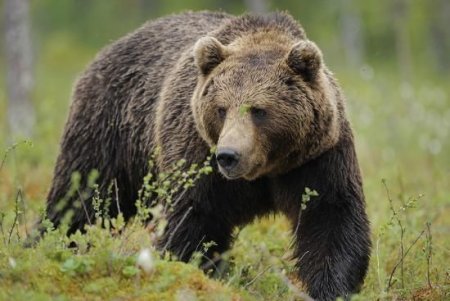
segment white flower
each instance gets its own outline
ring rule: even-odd
[[[140,250],[137,260],[137,266],[143,269],[145,273],[149,274],[150,273],[153,271],[154,267],[154,260],[150,250],[147,248]]]
[[[8,258],[9,264],[13,269],[17,266],[16,260],[14,258],[10,257]]]

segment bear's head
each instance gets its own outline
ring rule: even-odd
[[[337,143],[339,132],[338,91],[323,63],[321,52],[315,44],[308,40],[294,41],[263,33],[249,38],[241,38],[228,45],[224,45],[214,37],[204,37],[198,40],[194,47],[194,59],[199,71],[199,79],[191,101],[191,105],[197,128],[202,138],[211,146],[216,146],[216,157],[220,172],[228,179],[244,178],[249,181],[265,175],[271,176],[284,173],[323,153]]]

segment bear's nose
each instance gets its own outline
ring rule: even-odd
[[[217,160],[219,165],[223,168],[228,171],[235,167],[237,164],[239,160],[239,154],[235,151],[231,149],[227,148],[223,148],[225,149],[219,149],[216,155]]]

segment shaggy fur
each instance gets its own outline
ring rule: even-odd
[[[208,155],[211,146],[234,147],[240,151],[240,162],[234,174],[224,172],[212,158],[213,173],[201,178],[183,197],[170,214],[168,227],[161,243],[186,262],[203,242],[213,241],[217,244],[205,255],[211,257],[230,248],[232,228],[250,223],[255,217],[274,212],[283,212],[292,222],[298,271],[311,296],[319,300],[332,300],[339,296],[347,297],[359,288],[366,273],[370,250],[369,229],[360,174],[351,130],[345,115],[344,99],[334,79],[325,66],[320,51],[315,44],[309,41],[300,25],[287,14],[278,13],[261,16],[248,15],[236,17],[220,13],[201,12],[176,15],[150,22],[103,50],[76,83],[69,117],[64,132],[52,186],[48,198],[47,214],[57,226],[68,211],[74,212],[69,232],[81,229],[94,215],[85,178],[93,168],[99,171],[99,191],[104,196],[111,182],[117,182],[120,207],[127,219],[137,213],[134,205],[143,177],[149,172],[148,159],[157,146],[160,150],[155,171],[165,171],[183,157],[189,164],[203,162]],[[310,202],[306,210],[300,211],[300,199],[306,187],[317,190],[320,194]],[[80,193],[68,193],[73,171],[81,173]],[[111,206],[111,215],[117,214],[117,206]],[[248,106],[250,111],[242,114],[242,105]]]

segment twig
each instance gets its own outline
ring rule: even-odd
[[[183,248],[183,249],[179,256],[180,259],[183,258],[184,255],[189,246],[190,246],[191,242],[189,241]]]
[[[15,148],[16,144],[10,147],[6,150],[2,160],[0,164],[0,170],[2,169],[5,162],[10,151]]]
[[[427,228],[426,239],[426,252],[427,252],[426,256],[427,262],[427,280],[428,286],[431,290],[433,287],[431,283],[430,271],[432,258],[432,240],[431,227],[431,223],[429,222],[426,223]]]
[[[19,188],[16,202],[16,207],[17,217],[16,234],[19,241],[20,241],[21,238],[20,237],[19,227],[20,221],[20,217],[23,213],[20,209],[20,201],[23,200],[22,190],[20,189]]]
[[[393,276],[395,272],[398,267],[404,260],[404,259],[407,255],[411,249],[417,242],[425,232],[425,230],[422,230],[420,234],[418,236],[412,243],[394,267],[393,270],[392,270],[389,278],[387,290],[391,289]]]
[[[300,225],[301,218],[302,212],[303,211],[301,206],[299,206],[299,211],[298,216],[297,223],[294,233],[293,237],[296,238],[297,236],[297,235]]]
[[[201,239],[196,246],[194,250],[194,251],[199,249],[201,244],[202,244],[204,240],[206,237],[206,235],[203,235]]]
[[[5,214],[2,212],[0,212],[0,231],[2,235],[4,245],[5,243],[6,245],[6,238],[4,230],[3,225]]]
[[[397,221],[401,231],[400,232],[400,252],[401,258],[404,258],[404,236],[405,230],[399,218]],[[400,268],[401,274],[401,284],[402,290],[404,287],[404,262],[405,261],[401,260]]]
[[[81,203],[83,208],[89,225],[92,226],[92,225],[88,211],[83,198],[80,191],[79,190],[78,188],[77,191],[77,192]]]
[[[377,275],[379,287],[381,291],[384,291],[381,279],[380,267],[380,263],[379,248],[380,237],[378,237],[376,243],[376,250],[377,268]]]
[[[5,163],[9,153],[17,148],[19,145],[24,144],[31,144],[31,142],[27,140],[23,140],[18,142],[17,142],[8,147],[6,150],[2,160],[0,163],[0,171],[3,168],[4,164]]]
[[[260,277],[266,273],[267,271],[273,267],[273,265],[271,265],[259,273],[250,281],[246,284],[244,285],[244,289],[245,289],[251,285],[253,283]]]
[[[170,206],[171,208],[175,208],[176,206],[184,196],[189,189],[190,188],[187,188],[183,190],[177,198]],[[166,208],[165,210],[167,210]]]
[[[25,230],[26,237],[30,236],[29,235],[27,227],[26,209],[25,200],[25,199],[22,194],[21,192],[21,201],[23,210],[22,214],[23,218],[23,222]]]
[[[162,250],[162,252],[166,251],[167,248],[171,243],[176,233],[181,225],[187,217],[194,207],[190,206],[183,216],[174,229],[171,233],[168,240],[164,246]]]
[[[118,189],[117,180],[118,179],[114,178],[114,181],[113,181],[115,189],[116,200],[116,204],[118,212],[119,215],[121,212],[119,201],[119,196]]]
[[[202,264],[200,268],[205,271],[210,270],[208,269],[213,268],[214,271],[218,271],[218,267],[213,259],[208,257],[205,253],[201,253],[201,257],[205,259],[207,261],[203,264]]]
[[[394,208],[393,201],[390,195],[390,192],[388,188],[385,180],[382,181],[382,182],[385,188],[389,203],[390,209],[393,215],[392,216],[391,220],[395,220],[400,228],[400,258],[404,258],[404,237],[405,229],[399,217],[398,218],[398,214]],[[404,267],[403,260],[400,260],[401,280],[401,287],[404,288]]]
[[[15,200],[15,216],[13,222],[13,223],[9,232],[8,240],[8,244],[10,244],[12,235],[14,229],[18,223],[18,217],[20,213],[19,210],[18,202],[19,198],[21,195],[21,189],[19,189]],[[17,229],[17,233],[19,240],[20,238],[18,230],[18,226]]]

